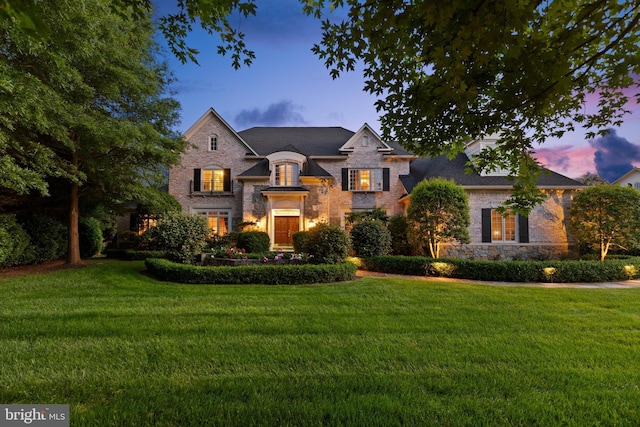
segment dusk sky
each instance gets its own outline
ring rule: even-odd
[[[199,49],[198,64],[182,64],[167,53],[167,59],[177,79],[174,85],[175,97],[182,103],[182,123],[177,130],[184,132],[212,106],[237,132],[255,126],[340,126],[356,132],[365,122],[379,132],[379,116],[374,107],[375,97],[363,91],[364,81],[361,70],[343,74],[339,79],[333,80],[323,62],[311,52],[311,47],[322,39],[320,20],[303,15],[300,0],[270,0],[258,3],[257,16],[246,18],[232,15],[230,22],[246,35],[246,43],[257,55],[251,66],[233,70],[230,58],[216,54],[219,37],[195,28],[188,38],[188,46]],[[540,161],[554,171],[575,178],[587,172],[597,173],[606,179],[614,180],[632,168],[640,165],[640,107],[634,102],[627,107],[634,112],[625,117],[624,124],[606,137],[587,142],[583,129],[535,148]],[[175,0],[157,1],[161,14],[164,4],[175,4]]]

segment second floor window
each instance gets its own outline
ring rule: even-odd
[[[275,165],[275,186],[293,186],[297,185],[298,179],[298,163],[293,163],[288,162],[286,163],[280,163]]]
[[[349,169],[349,191],[383,191],[383,176],[382,169]]]
[[[202,191],[224,191],[225,171],[224,169],[206,169],[202,171]]]
[[[225,169],[213,166],[202,169],[194,169],[193,181],[191,181],[191,191],[200,192],[232,192],[231,182],[230,169]]]

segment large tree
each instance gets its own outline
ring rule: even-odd
[[[3,170],[0,186],[17,193],[37,192],[47,196],[51,189],[65,188],[69,223],[69,264],[80,264],[78,229],[80,198],[86,192],[108,205],[141,197],[163,172],[158,166],[176,163],[186,144],[172,129],[178,121],[178,103],[165,93],[172,78],[164,65],[156,61],[152,39],[155,30],[148,17],[139,16],[134,19],[125,11],[115,12],[109,0],[82,0],[75,2],[54,0],[37,3],[37,12],[48,30],[35,36],[16,19],[0,15],[0,37],[3,47],[0,52],[0,160]]]
[[[573,234],[580,244],[599,250],[600,260],[603,261],[612,247],[627,249],[637,248],[640,244],[640,192],[632,188],[608,184],[596,184],[584,189],[575,196],[571,208],[570,216]]]
[[[325,62],[334,77],[363,63],[366,90],[378,96],[377,107],[382,114],[383,135],[396,140],[419,155],[457,154],[468,141],[501,131],[501,139],[495,148],[483,152],[475,161],[476,166],[491,169],[497,166],[509,170],[514,183],[513,195],[506,203],[507,208],[525,214],[545,197],[534,184],[541,171],[539,163],[530,156],[537,145],[581,126],[589,129],[587,136],[592,137],[621,122],[628,99],[625,89],[638,86],[635,77],[640,74],[640,0],[464,0],[434,1],[300,0],[306,13],[328,17],[323,23],[324,37],[313,49]],[[161,29],[175,55],[182,60],[194,60],[198,52],[185,44],[186,35],[195,24],[223,38],[217,52],[232,55],[234,67],[251,63],[253,52],[245,46],[242,33],[236,30],[227,18],[230,14],[247,16],[257,11],[256,0],[175,0],[175,11],[160,17]],[[38,15],[32,13],[34,0],[9,0],[0,11],[29,27],[37,27]],[[133,16],[143,16],[152,6],[151,0],[113,0],[112,7],[117,10],[134,10]],[[348,16],[340,22],[332,22],[330,12],[336,8],[345,8]],[[585,109],[589,96],[598,99],[594,110]]]
[[[470,210],[467,195],[463,188],[452,181],[441,178],[435,178],[430,180],[424,180],[415,186],[411,192],[407,215],[408,223],[414,240],[422,243],[418,246],[428,247],[431,257],[436,258],[440,257],[441,244],[456,241],[463,243],[470,243],[470,238],[468,228],[470,224]]]

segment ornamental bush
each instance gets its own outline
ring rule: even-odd
[[[8,267],[29,264],[33,263],[35,259],[35,254],[32,246],[30,237],[27,233],[17,221],[15,215],[0,215],[0,267]]]
[[[309,235],[308,231],[300,231],[293,234],[292,237],[293,242],[294,252],[299,253],[309,253],[307,242],[308,236]]]
[[[348,254],[350,243],[349,237],[343,229],[337,226],[321,223],[309,230],[307,235],[306,244],[309,254],[313,256],[314,263],[325,264],[334,264],[344,262]]]
[[[68,236],[67,227],[61,223],[49,217],[41,215],[33,215],[25,220],[23,227],[30,237],[34,252],[34,263],[44,263],[62,258],[66,255],[68,246]]]
[[[101,249],[102,249],[103,239],[100,223],[96,218],[89,217],[87,218],[81,218],[78,227],[79,235],[80,255],[82,259],[90,258],[100,253]]]
[[[167,258],[179,263],[190,264],[195,262],[196,255],[202,252],[206,244],[209,232],[205,218],[201,216],[189,215],[179,212],[174,212],[165,214],[158,224],[154,232],[159,245],[166,251]]]
[[[247,231],[238,233],[237,238],[237,247],[244,249],[248,253],[261,253],[269,251],[270,245],[270,240],[269,236],[266,232],[258,231]]]
[[[353,225],[350,234],[352,247],[356,256],[361,257],[368,257],[384,255],[389,252],[391,245],[391,234],[387,228],[381,222],[374,220],[364,220]]]

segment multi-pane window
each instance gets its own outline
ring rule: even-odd
[[[225,169],[203,169],[202,172],[202,183],[201,187],[202,191],[224,191]]]
[[[296,163],[286,162],[288,163],[279,163],[275,165],[275,186],[293,186],[297,185],[298,177],[298,164]]]
[[[491,240],[494,241],[516,242],[516,215],[511,212],[507,212],[505,216],[501,215],[498,211],[493,209],[491,212]]]
[[[383,169],[349,169],[349,191],[383,191]]]
[[[218,150],[218,136],[214,134],[213,134],[209,136],[209,145],[208,147],[209,151],[214,151]]]
[[[229,211],[223,210],[201,210],[196,213],[206,218],[208,226],[210,230],[212,235],[220,236],[228,234],[230,226],[229,219]]]

